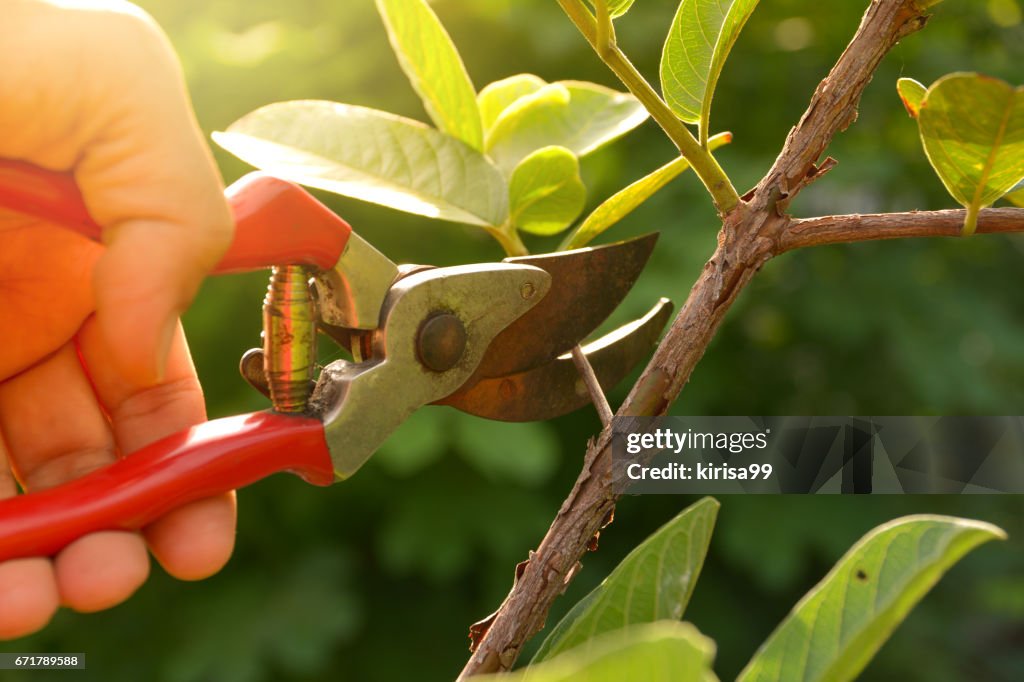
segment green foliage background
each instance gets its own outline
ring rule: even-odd
[[[282,475],[241,492],[238,550],[222,574],[199,584],[176,583],[159,572],[128,604],[95,616],[62,612],[43,634],[4,646],[4,650],[86,652],[90,679],[246,682],[281,680],[438,680],[454,678],[465,658],[467,625],[497,607],[511,582],[513,568],[539,540],[575,476],[587,437],[599,428],[591,410],[541,425],[506,425],[467,418],[442,407],[420,412],[354,480],[322,491]],[[1018,236],[985,236],[966,240],[918,240],[822,248],[786,255],[768,264],[735,306],[673,411],[682,414],[1024,414],[1024,241]],[[1024,500],[1019,497],[807,497],[725,497],[706,567],[686,617],[719,643],[716,670],[730,680],[797,599],[870,527],[903,513],[932,511],[990,520],[1009,531],[1011,542],[984,547],[953,570],[910,617],[863,676],[871,680],[1024,680]],[[426,118],[394,59],[371,0],[221,2],[140,0],[169,33],[182,57],[201,125],[212,132],[262,104],[296,98],[334,99]],[[792,208],[798,215],[942,208],[953,205],[920,150],[916,127],[896,97],[895,80],[903,74],[927,83],[952,70],[979,70],[1019,84],[1024,78],[1024,39],[1019,0],[946,1],[926,30],[893,49],[865,94],[859,121],[829,150],[841,165],[803,194]],[[732,129],[736,142],[717,154],[742,193],[766,170],[792,124],[854,30],[866,3],[777,0],[760,5],[735,48],[714,98],[713,131]],[[434,5],[460,49],[477,87],[513,73],[532,72],[550,80],[575,77],[619,87],[551,0],[439,0]],[[235,369],[241,350],[257,344],[264,277],[258,274],[209,281],[185,320],[212,417],[263,408],[266,403],[240,380]],[[681,303],[714,244],[716,220],[702,186],[688,173],[614,229],[608,239],[661,230],[661,242],[650,266],[614,322],[639,315],[662,294]],[[481,230],[437,223],[334,197],[325,199],[394,261],[444,264],[500,259],[499,246]],[[630,548],[692,500],[668,497],[624,499],[615,520],[549,620],[551,624],[615,566]],[[589,207],[672,158],[672,147],[650,121],[630,137],[582,162]],[[675,4],[639,1],[617,27],[621,45],[652,81]],[[217,151],[228,182],[245,172],[243,164]],[[558,237],[527,242],[537,251],[556,247]]]

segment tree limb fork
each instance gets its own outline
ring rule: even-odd
[[[826,78],[818,85],[803,116],[790,132],[775,163],[752,191],[724,216],[716,250],[704,266],[687,299],[644,372],[616,414],[620,416],[662,415],[677,397],[708,346],[730,306],[761,266],[777,254],[808,246],[890,238],[958,235],[965,216],[962,210],[869,215],[830,216],[797,220],[786,213],[790,202],[806,186],[824,174],[836,163],[831,159],[818,162],[835,135],[855,121],[860,97],[885,54],[900,40],[923,27],[928,19],[917,0],[872,0],[855,35]],[[566,589],[593,537],[610,518],[617,500],[613,483],[610,427],[606,427],[588,446],[581,473],[540,544],[531,555],[459,677],[463,681],[473,675],[511,669],[526,641],[543,628],[552,602]],[[987,209],[981,213],[979,232],[1024,232],[1024,209]]]

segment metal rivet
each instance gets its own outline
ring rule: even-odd
[[[525,300],[531,299],[536,293],[536,288],[531,282],[527,282],[521,285],[520,290],[521,297]]]
[[[441,313],[430,318],[421,325],[417,340],[417,349],[420,361],[429,369],[440,372],[450,369],[460,361],[465,350],[467,338],[465,327],[457,316],[449,313]]]

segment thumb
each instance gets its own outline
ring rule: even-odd
[[[144,387],[161,381],[177,318],[188,307],[204,275],[211,269],[230,242],[232,223],[218,172],[193,115],[178,62],[165,36],[145,14],[133,13],[113,18],[116,29],[106,33],[107,44],[88,76],[95,79],[93,109],[80,114],[94,122],[95,137],[86,144],[74,173],[91,214],[104,228],[103,238],[107,248],[94,269],[94,288],[98,323],[112,353],[115,366],[129,383]]]
[[[207,254],[220,252],[219,248],[212,249],[209,243],[194,243],[184,239],[179,227],[158,221],[132,220],[119,225],[109,246],[94,268],[94,286],[97,322],[101,333],[111,350],[110,360],[117,372],[132,385],[143,387],[161,382],[179,318],[191,302],[211,260]]]
[[[50,169],[72,169],[90,214],[104,227],[105,252],[93,270],[97,318],[116,367],[130,384],[146,387],[159,380],[174,319],[187,307],[203,275],[214,265],[229,242],[232,225],[218,172],[192,113],[181,70],[169,41],[148,15],[128,2],[102,0],[86,3],[16,2],[3,4],[0,33],[0,131],[17,131],[16,135],[0,134],[0,156],[26,160]]]

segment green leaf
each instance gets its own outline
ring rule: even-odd
[[[617,18],[625,14],[631,7],[634,1],[635,0],[606,0],[606,5],[611,18]],[[593,0],[591,0],[591,5],[597,7]]]
[[[1015,88],[998,79],[971,73],[955,73],[944,77],[933,83],[922,103],[918,120],[923,145],[929,161],[952,196],[969,210],[964,229],[965,236],[974,232],[978,210],[994,203],[1024,178],[1024,88]]]
[[[519,74],[491,83],[482,90],[477,97],[477,102],[485,132],[489,132],[495,122],[502,112],[511,104],[523,96],[531,94],[543,88],[546,84],[544,80],[532,74]]]
[[[580,158],[616,139],[645,121],[649,114],[633,96],[590,83],[571,81],[562,81],[547,85],[531,94],[521,97],[506,108],[497,119],[487,135],[485,146],[486,152],[507,175],[526,157],[538,149],[550,146],[563,146]]]
[[[483,226],[501,226],[508,218],[507,187],[502,175],[485,156],[459,141],[421,123],[376,110],[322,101],[296,101],[273,104],[260,108],[232,124],[226,132],[214,133],[214,140],[225,149],[252,165],[299,183],[419,215]]]
[[[1004,198],[1017,206],[1024,207],[1024,180],[1020,181]]]
[[[743,27],[756,7],[758,0],[682,0],[679,6],[663,48],[660,71],[663,93],[670,108],[683,122],[699,124],[702,142],[707,139],[708,124],[713,94],[725,62]]]
[[[581,212],[585,203],[586,191],[580,176],[578,161],[571,151],[562,147],[553,146],[540,149],[526,157],[514,170],[510,178],[509,189],[510,214],[513,225],[518,229],[537,235],[553,235],[567,228]]]
[[[684,157],[678,157],[620,191],[599,205],[562,244],[559,250],[581,248],[628,215],[676,177],[691,166]],[[713,136],[709,141],[709,149],[714,150],[732,141],[732,133],[726,132]]]
[[[386,27],[391,44],[402,68],[422,101],[427,112],[439,129],[478,150],[482,150],[483,132],[480,113],[476,101],[475,89],[453,42],[436,15],[425,0],[377,0],[377,7]]]
[[[549,659],[568,649],[587,651],[598,647],[595,635],[641,623],[665,619],[678,620],[682,617],[702,568],[720,504],[712,498],[704,498],[686,509],[635,548],[600,585],[574,606],[545,639],[533,660],[537,662]]]
[[[911,117],[917,119],[921,104],[927,92],[927,88],[919,82],[910,78],[900,78],[897,82],[897,91],[908,113]]]
[[[976,546],[993,539],[1005,539],[1005,532],[991,524],[951,517],[919,515],[894,520],[873,530],[852,547],[825,578],[803,598],[758,651],[740,675],[737,682],[798,681],[807,682],[818,681],[841,682],[855,678],[914,606],[953,564]]]
[[[592,647],[575,649],[549,660],[509,674],[474,677],[474,682],[619,682],[636,680],[646,682],[709,682],[717,679],[711,669],[715,651],[714,642],[702,634],[691,624],[671,621],[660,621],[608,633],[598,638]]]

